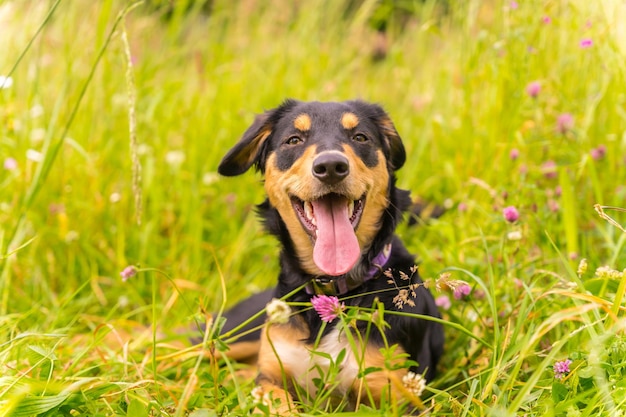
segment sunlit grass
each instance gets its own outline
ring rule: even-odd
[[[408,161],[399,173],[399,185],[448,208],[444,217],[416,227],[401,226],[399,233],[419,258],[422,277],[435,279],[445,272],[472,285],[472,293],[445,310],[447,342],[440,373],[422,399],[433,415],[612,416],[626,408],[624,316],[626,220],[626,42],[624,5],[618,1],[528,1],[406,2],[407,12],[390,16],[385,60],[372,59],[378,36],[371,24],[384,2],[214,1],[211,10],[200,2],[176,2],[172,9],[119,1],[81,2],[14,1],[0,5],[0,75],[12,79],[0,86],[0,342],[0,415],[94,415],[181,415],[194,410],[197,416],[219,414],[246,415],[253,407],[253,379],[239,364],[218,362],[208,353],[224,348],[211,327],[204,336],[206,349],[191,345],[180,331],[213,320],[210,314],[275,281],[277,242],[262,231],[252,207],[264,198],[259,174],[225,179],[216,175],[217,163],[257,114],[289,97],[305,100],[339,100],[361,98],[382,104],[391,115],[408,149]],[[562,379],[554,378],[553,363],[571,358],[571,372]],[[120,271],[133,264],[141,271],[123,283]],[[506,221],[502,210],[511,205],[520,212],[517,221]],[[141,186],[133,188],[134,162],[141,164]],[[306,406],[308,414],[330,412],[322,403]],[[136,221],[140,189],[141,223]],[[400,412],[391,403],[382,412]]]

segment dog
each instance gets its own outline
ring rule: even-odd
[[[217,172],[224,176],[237,176],[254,167],[263,174],[267,199],[257,207],[266,229],[281,241],[280,270],[276,287],[256,295],[227,311],[224,332],[231,330],[262,309],[274,297],[292,304],[293,313],[285,324],[268,320],[261,331],[251,332],[240,341],[247,355],[257,354],[258,368],[257,383],[261,393],[275,400],[271,409],[284,416],[294,410],[297,386],[305,389],[310,399],[319,390],[315,380],[330,368],[331,358],[338,361],[334,384],[334,391],[348,409],[363,403],[374,406],[406,392],[401,382],[409,370],[432,381],[443,350],[444,334],[439,312],[431,294],[423,285],[416,271],[415,260],[394,232],[411,202],[409,192],[396,187],[395,172],[405,164],[406,154],[402,140],[388,114],[379,105],[357,100],[341,102],[303,102],[289,99],[276,108],[260,114],[221,161]],[[375,326],[363,320],[355,320],[352,328],[340,327],[337,319],[326,323],[311,306],[312,297],[336,296],[345,308],[383,309],[385,326]],[[396,359],[385,358],[384,346],[395,347]],[[249,330],[263,322],[261,318],[248,324]],[[244,357],[237,349],[233,346],[233,357]],[[398,366],[400,361],[408,363],[409,369]]]

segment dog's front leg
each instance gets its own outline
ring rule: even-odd
[[[253,394],[257,402],[267,408],[270,416],[287,416],[295,414],[296,408],[289,392],[274,383],[274,382],[264,379],[262,375],[258,381],[258,385],[254,390]],[[261,412],[263,410],[257,410]]]
[[[263,403],[269,407],[271,415],[292,415],[296,410],[290,390],[294,389],[298,374],[302,372],[309,356],[308,351],[303,341],[308,337],[308,331],[305,323],[299,317],[292,317],[288,323],[283,324],[267,323],[262,332],[258,361],[259,369],[259,375],[257,380],[259,385],[259,393],[263,395]]]

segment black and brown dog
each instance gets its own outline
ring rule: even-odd
[[[254,165],[264,175],[267,200],[257,207],[268,231],[281,241],[280,270],[277,286],[233,308],[227,315],[227,331],[260,310],[270,298],[282,298],[299,306],[306,305],[315,294],[336,295],[347,306],[371,308],[381,302],[384,307],[385,333],[371,329],[371,323],[357,321],[355,330],[370,336],[356,349],[333,322],[324,325],[318,314],[309,307],[295,307],[295,312],[286,324],[268,323],[264,331],[248,336],[247,347],[254,346],[252,338],[258,338],[259,385],[263,391],[283,401],[276,411],[287,414],[293,405],[292,395],[296,384],[309,390],[310,395],[315,395],[314,379],[329,366],[330,358],[342,357],[335,383],[340,395],[354,406],[356,402],[376,403],[394,394],[391,382],[401,381],[408,369],[391,369],[381,351],[382,346],[398,345],[398,349],[416,363],[410,370],[432,380],[442,351],[444,338],[442,325],[422,316],[440,317],[432,296],[415,273],[415,260],[393,232],[411,202],[409,192],[396,188],[395,171],[404,165],[406,155],[402,141],[387,113],[380,106],[360,101],[334,102],[301,102],[287,99],[282,105],[259,116],[223,159],[218,172],[226,177],[242,174]],[[312,349],[331,356],[312,355]]]

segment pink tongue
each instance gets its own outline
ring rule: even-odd
[[[353,267],[360,257],[360,249],[357,238],[348,216],[348,200],[337,196],[328,196],[312,202],[313,210],[317,225],[317,234],[313,254],[314,263],[325,273],[332,276],[338,276],[346,273]]]

